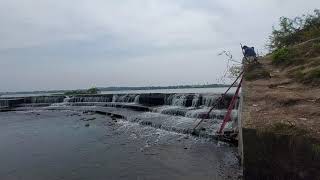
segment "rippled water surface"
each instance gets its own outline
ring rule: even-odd
[[[235,153],[236,149],[225,144],[157,129],[121,120],[113,120],[106,116],[70,111],[29,111],[25,112],[12,112],[0,113],[0,160],[0,179],[30,179],[34,180],[41,179],[157,179],[237,179],[239,172],[239,168]]]

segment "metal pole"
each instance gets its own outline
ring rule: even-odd
[[[213,109],[223,100],[225,96],[234,85],[242,75],[243,74],[243,70],[236,79],[229,87],[225,92],[226,93],[222,94],[216,102],[211,108],[206,115],[206,118],[208,118]],[[200,122],[199,120],[199,123],[192,129],[194,130],[202,123],[205,118],[202,118]]]
[[[221,134],[226,124],[230,119],[231,117],[231,113],[236,102],[236,100],[238,96],[242,82],[243,78],[241,78],[241,79],[235,94],[233,97],[231,102],[228,108],[227,114],[225,116],[222,124],[218,132],[220,134]]]

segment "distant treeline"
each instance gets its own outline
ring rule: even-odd
[[[99,87],[98,89],[101,91],[118,91],[135,90],[150,90],[167,89],[181,89],[198,88],[213,88],[224,87],[228,87],[231,85],[221,84],[209,84],[207,85],[187,85],[169,86],[155,86],[137,87]]]
[[[119,91],[138,90],[148,90],[167,89],[179,89],[198,88],[213,88],[224,87],[228,87],[231,85],[225,84],[209,84],[207,85],[187,85],[167,86],[155,86],[135,87],[98,87],[97,90],[100,91]],[[15,92],[4,92],[0,93],[0,95],[21,94],[45,94],[43,93],[50,94],[60,94],[71,93],[69,94],[78,93],[83,93],[83,91],[87,91],[89,89],[80,89],[72,91],[68,90],[60,90],[40,91],[35,91]]]

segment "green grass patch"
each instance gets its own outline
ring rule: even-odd
[[[291,63],[290,62],[296,55],[293,50],[294,49],[288,48],[284,47],[286,48],[281,48],[277,50],[272,53],[272,63],[276,65],[287,64]]]
[[[294,125],[282,123],[277,123],[275,124],[268,130],[274,133],[289,135],[298,136],[304,136],[308,134],[308,131],[304,129],[299,128]]]
[[[320,81],[320,67],[316,67],[318,68],[315,68],[305,73],[304,74],[303,78],[303,82],[308,83],[319,83]]]
[[[313,44],[312,47],[314,49],[320,50],[320,42],[317,42]]]

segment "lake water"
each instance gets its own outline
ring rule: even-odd
[[[0,113],[0,157],[1,161],[0,168],[0,179],[28,179],[32,180],[83,179],[93,179],[97,180],[108,179],[186,179],[238,179],[240,169],[236,156],[237,149],[222,143],[209,141],[176,133],[170,132],[120,120],[115,121],[108,117],[99,115],[70,111],[44,111],[35,109],[31,111],[7,112]]]

